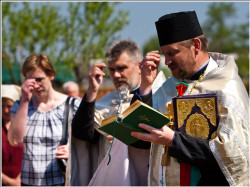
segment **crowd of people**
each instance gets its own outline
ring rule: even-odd
[[[232,56],[213,52],[209,52],[208,42],[201,28],[195,11],[187,11],[168,14],[162,16],[155,23],[161,51],[153,51],[149,52],[143,57],[142,51],[135,42],[127,39],[116,40],[108,48],[105,56],[107,63],[95,63],[88,72],[88,89],[81,98],[78,84],[72,81],[67,82],[62,86],[63,94],[53,88],[52,82],[56,73],[49,58],[45,55],[32,55],[26,58],[22,68],[22,73],[25,79],[21,87],[14,85],[2,85],[2,185],[15,186],[66,186],[168,186],[188,186],[192,185],[215,186],[249,186],[249,115],[248,94],[244,85],[238,74],[237,66]],[[177,123],[174,119],[159,130],[143,123],[137,124],[140,128],[145,129],[148,133],[132,131],[131,136],[138,138],[137,142],[127,145],[98,129],[103,119],[120,114],[137,100],[146,103],[162,113],[167,114],[171,112],[169,106],[172,106],[172,99],[177,96],[181,98],[182,94],[188,96],[206,94],[216,94],[218,106],[218,121],[216,133],[211,139],[204,139],[178,130]],[[105,75],[104,68],[108,68],[110,76],[116,90],[96,101],[97,95]],[[167,77],[158,69],[161,59],[160,52],[165,56],[165,63],[171,71],[172,76]],[[72,106],[72,119],[68,120],[68,105]],[[181,84],[187,87],[180,95],[177,86]],[[58,163],[65,159],[66,173]],[[69,129],[65,131],[65,118]],[[67,142],[62,143],[66,135]]]

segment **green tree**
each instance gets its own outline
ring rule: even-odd
[[[228,52],[232,51],[232,48],[234,44],[232,36],[233,32],[233,26],[230,27],[226,25],[226,20],[235,17],[236,13],[235,9],[232,3],[212,3],[209,7],[207,13],[207,19],[202,27],[204,32],[208,39],[210,44],[210,50],[213,51],[224,52]]]
[[[38,2],[39,3],[21,2],[22,6],[17,7],[17,3],[7,2],[2,2],[3,13],[2,28],[3,47],[2,54],[4,54],[2,59],[3,65],[11,72],[11,67],[15,61],[21,64],[28,55],[36,53],[38,54],[43,53],[47,54],[56,67],[56,71],[61,73],[66,69],[65,74],[75,72],[78,83],[81,83],[83,79],[87,77],[87,73],[91,59],[104,58],[106,47],[117,37],[117,33],[125,27],[129,22],[127,18],[129,12],[121,11],[114,11],[118,2],[74,2],[68,3],[68,8],[66,12],[59,11],[60,7],[53,3],[48,2],[44,3]]]
[[[38,4],[34,7],[31,7],[31,4],[27,2],[23,2],[21,8],[17,9],[17,3],[7,2],[3,2],[2,5],[3,12],[2,35],[3,40],[2,45],[5,58],[2,58],[3,65],[11,75],[13,73],[12,69],[14,64],[16,63],[20,66],[21,64],[28,55],[38,53],[43,53],[47,54],[50,58],[54,60],[56,59],[54,54],[57,49],[57,42],[59,39],[62,21],[58,12],[58,8],[50,4]],[[12,82],[16,83],[17,79]]]
[[[142,50],[144,55],[149,52],[155,50],[156,50],[160,51],[160,47],[158,39],[158,37],[159,36],[155,35],[151,37],[144,43]]]
[[[233,3],[212,3],[209,7],[207,13],[207,19],[202,27],[204,32],[207,37],[209,41],[209,50],[224,53],[236,53],[238,57],[236,60],[236,62],[239,68],[239,72],[240,76],[244,79],[248,79],[249,75],[249,32],[248,27],[249,29],[249,23],[237,24],[233,24],[230,26],[226,24],[230,19],[236,17],[236,10]]]
[[[64,33],[62,42],[65,43],[63,50],[60,52],[69,51],[65,54],[64,59],[67,59],[67,68],[71,64],[77,78],[77,82],[80,83],[87,76],[87,72],[89,68],[89,64],[91,59],[104,59],[106,48],[110,45],[113,40],[117,38],[116,34],[126,26],[130,22],[127,18],[128,12],[120,10],[121,11],[115,11],[115,6],[119,3],[115,2],[114,3],[108,2],[93,2],[83,3],[80,2],[76,3],[70,3],[68,8],[70,15],[70,19],[64,19],[65,27],[69,29],[68,32]],[[76,62],[73,65],[72,62]]]

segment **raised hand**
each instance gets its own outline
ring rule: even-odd
[[[32,93],[35,88],[36,84],[36,83],[35,79],[29,78],[31,79],[27,79],[22,85],[21,88],[22,96],[21,100],[24,101],[25,101],[29,102],[33,94]]]
[[[89,87],[87,93],[86,99],[88,102],[92,102],[96,97],[101,84],[102,84],[104,75],[105,75],[104,70],[104,69],[106,66],[106,64],[102,63],[97,63],[93,65],[93,66],[90,70],[88,74],[89,83]]]
[[[141,83],[139,91],[141,95],[145,95],[145,94],[149,93],[150,90],[154,80],[156,77],[158,72],[158,68],[161,58],[159,54],[158,55],[159,51],[152,51],[148,53],[147,53],[140,64],[141,72]]]
[[[22,84],[21,89],[22,95],[21,97],[21,101],[18,109],[16,113],[17,114],[11,114],[11,124],[8,131],[8,138],[9,142],[12,146],[16,146],[20,145],[23,141],[23,138],[25,133],[27,116],[28,112],[28,108],[29,102],[30,101],[33,94],[33,92],[37,85],[36,86],[36,82],[34,78],[29,78]]]

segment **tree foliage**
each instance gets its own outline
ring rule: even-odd
[[[118,3],[117,2],[111,3],[104,2],[80,3],[79,2],[75,4],[71,3],[69,5],[69,10],[71,19],[66,21],[67,27],[73,30],[67,34],[67,36],[73,44],[65,45],[66,49],[70,49],[72,55],[76,55],[77,56],[72,56],[69,62],[75,59],[77,66],[74,67],[75,73],[77,77],[79,83],[85,77],[86,77],[89,66],[90,59],[104,59],[106,49],[110,44],[116,38],[115,34],[119,31],[123,29],[129,22],[127,18],[129,12],[121,11],[115,12],[115,7]],[[73,18],[76,16],[76,19]],[[74,22],[71,21],[74,20]],[[74,35],[71,34],[74,33]]]
[[[238,57],[236,60],[237,66],[238,64],[239,72],[240,76],[244,79],[249,77],[249,32],[248,27],[249,29],[249,23],[237,24],[232,24],[229,26],[226,21],[230,21],[230,18],[236,18],[236,10],[233,3],[212,3],[209,7],[207,14],[207,19],[202,27],[204,32],[207,37],[209,41],[209,50],[218,52],[227,53],[236,53]],[[248,17],[248,15],[245,16]]]
[[[159,36],[155,35],[151,37],[150,36],[149,40],[146,41],[143,46],[142,50],[144,55],[148,52],[155,50],[156,50],[160,51],[159,40],[158,42],[158,37]]]
[[[207,19],[202,26],[204,32],[210,42],[210,50],[215,51],[219,51],[219,52],[223,51],[224,53],[231,52],[236,49],[240,47],[246,47],[246,45],[248,45],[246,41],[242,42],[242,38],[244,40],[248,39],[244,36],[248,36],[245,34],[246,29],[241,30],[246,26],[246,24],[244,24],[245,26],[233,24],[230,27],[227,23],[227,21],[230,21],[230,18],[235,18],[236,16],[236,11],[234,5],[231,3],[214,3],[209,6],[209,8],[207,12]],[[237,41],[239,38],[240,43]]]
[[[117,37],[117,33],[123,29],[129,22],[127,18],[129,12],[121,11],[116,11],[117,2],[69,2],[68,7],[66,12],[59,11],[61,7],[49,2],[44,3],[38,2],[39,3],[22,2],[18,7],[16,2],[2,2],[2,36],[3,40],[2,45],[2,58],[3,66],[11,73],[13,62],[18,62],[20,65],[29,54],[39,54],[43,53],[48,55],[55,67],[57,72],[62,73],[61,69],[66,69],[66,74],[74,70],[78,83],[81,83],[83,79],[87,77],[87,73],[91,59],[104,58],[106,47]]]
[[[53,54],[57,47],[56,43],[58,40],[60,31],[62,22],[61,21],[60,16],[55,6],[49,6],[45,5],[39,6],[32,8],[28,2],[23,2],[23,7],[19,10],[15,9],[17,3],[8,2],[4,2],[3,9],[3,28],[2,26],[3,34],[2,32],[3,40],[3,48],[4,52],[10,56],[12,61],[17,62],[22,62],[27,56],[27,54],[33,54],[38,52],[42,52],[48,54]]]

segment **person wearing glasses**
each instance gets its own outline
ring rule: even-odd
[[[62,137],[65,102],[68,96],[57,91],[52,86],[52,82],[56,74],[52,65],[49,59],[46,55],[42,54],[40,55],[30,55],[25,61],[22,68],[22,73],[25,78],[25,80],[21,87],[22,96],[21,99],[14,103],[11,112],[11,124],[9,129],[8,138],[10,145],[17,146],[23,142],[24,144],[23,157],[21,175],[21,181],[22,185],[50,185],[64,185],[65,181],[65,178],[57,163],[57,159],[68,159],[68,145],[60,145]],[[80,103],[80,99],[76,99],[74,106],[74,114]],[[72,98],[70,100],[71,103]]]

